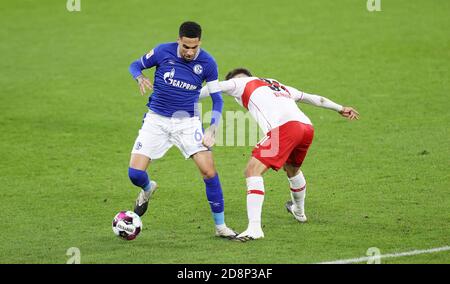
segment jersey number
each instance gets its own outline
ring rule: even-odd
[[[202,136],[203,136],[201,131],[198,129],[197,128],[194,135],[194,139],[198,142],[200,142],[202,140]]]
[[[261,78],[259,79],[271,85],[267,86],[274,91],[277,92],[285,91],[286,92],[289,94],[290,94],[287,88],[275,80],[271,80],[263,78]]]

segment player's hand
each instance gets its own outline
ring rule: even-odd
[[[205,132],[202,142],[204,146],[209,148],[213,146],[215,143],[215,139],[217,127],[216,125],[211,125]]]
[[[142,96],[145,95],[146,89],[151,90],[153,89],[153,86],[150,80],[144,76],[142,75],[141,75],[136,78],[137,79],[140,90]]]
[[[355,120],[359,119],[359,114],[356,110],[351,107],[343,107],[343,108],[339,113],[344,117],[348,118],[350,120]]]

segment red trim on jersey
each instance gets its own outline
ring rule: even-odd
[[[244,107],[248,109],[248,105],[250,98],[251,94],[258,88],[264,86],[270,86],[270,84],[264,81],[258,79],[254,79],[254,80],[247,82],[244,91],[242,95],[242,102]]]
[[[306,186],[306,185],[298,189],[295,189],[291,188],[291,191],[294,192],[300,192],[304,190]]]
[[[253,194],[264,195],[264,191],[258,190],[249,190],[248,189],[247,194]]]

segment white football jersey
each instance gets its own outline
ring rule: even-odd
[[[248,109],[251,114],[265,133],[269,132],[272,129],[280,126],[289,121],[299,121],[306,124],[312,124],[310,120],[299,108],[295,102],[302,97],[302,92],[294,88],[282,85],[277,81],[273,79],[267,79],[255,77],[247,77],[243,78],[236,78],[225,81],[219,82],[222,91],[234,97],[239,104]]]

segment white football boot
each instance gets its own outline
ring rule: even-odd
[[[261,228],[247,228],[247,230],[246,230],[237,236],[236,239],[243,242],[264,238],[264,234]]]
[[[226,226],[225,226],[218,228],[216,227],[215,235],[218,237],[230,239],[235,239],[238,234],[238,233],[233,230],[230,228]]]
[[[135,213],[140,216],[143,216],[147,210],[149,201],[156,190],[158,186],[156,182],[152,180],[151,182],[150,180],[150,190],[147,191],[141,190],[136,200],[134,210]]]
[[[286,208],[289,213],[291,213],[298,222],[303,223],[307,222],[307,218],[305,214],[298,211],[295,205],[292,201],[287,201],[285,205]]]

